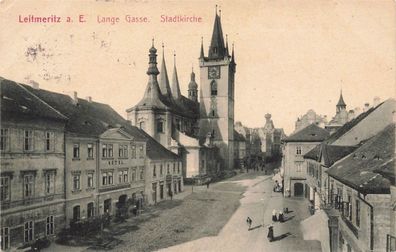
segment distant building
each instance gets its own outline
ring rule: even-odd
[[[318,126],[322,128],[324,128],[327,123],[327,116],[318,115],[314,110],[311,109],[307,111],[307,113],[297,118],[297,120],[295,123],[295,131],[293,132],[296,132],[312,124],[316,124]]]
[[[281,155],[281,151],[280,144],[281,146],[281,141],[285,136],[283,129],[274,127],[274,124],[271,118],[271,114],[266,113],[265,117],[266,121],[264,127],[262,128],[258,128],[258,132],[261,142],[261,151],[266,158],[279,156]]]
[[[234,157],[235,163],[234,167],[237,168],[244,168],[245,166],[246,156],[247,158],[246,151],[247,153],[246,142],[247,142],[244,136],[236,131],[234,131]]]

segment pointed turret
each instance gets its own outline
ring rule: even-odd
[[[162,44],[163,51],[162,54],[162,58],[161,69],[159,79],[159,84],[160,90],[163,96],[170,98],[171,98],[172,95],[168,76],[167,71],[164,54],[164,44]]]
[[[179,84],[177,72],[176,65],[176,55],[174,52],[174,69],[172,81],[172,87],[171,89],[173,98],[176,100],[180,98],[181,98],[181,94]]]
[[[229,53],[228,40],[228,36],[226,33],[226,50],[225,48],[226,52],[226,56],[229,57],[230,57]]]
[[[197,84],[195,80],[195,74],[192,67],[191,77],[190,84],[189,82],[188,89],[188,95],[189,99],[195,102],[197,102],[198,85]]]
[[[157,68],[157,62],[156,60],[157,56],[156,52],[157,52],[156,48],[154,46],[154,38],[152,46],[149,51],[149,66],[147,72],[149,76],[148,84],[147,84],[143,99],[134,107],[145,106],[150,106],[160,108],[165,108],[166,106],[161,102],[160,97],[160,90],[157,79],[157,74],[158,76],[159,72]]]
[[[209,59],[223,59],[226,55],[226,49],[224,44],[224,40],[221,23],[221,19],[217,12],[217,5],[216,7],[216,11],[214,25],[211,42],[209,49],[209,53],[208,55]]]
[[[345,103],[342,95],[342,91],[341,89],[339,100],[336,106],[336,111],[337,113],[341,111],[341,110],[345,110],[346,108],[346,103]]]
[[[204,55],[203,42],[203,37],[201,37],[201,48],[200,55],[199,59],[203,59],[202,60],[204,59]]]

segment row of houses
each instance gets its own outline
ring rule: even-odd
[[[305,197],[313,215],[302,223],[314,223],[319,227],[327,227],[313,230],[308,228],[316,239],[321,241],[323,251],[396,251],[396,224],[395,149],[395,116],[396,100],[389,99],[368,109],[342,126],[332,134],[314,124],[296,132],[284,140],[284,156],[282,168],[285,189],[283,195],[293,197]]]
[[[0,187],[1,203],[1,250],[27,246],[43,237],[53,237],[61,230],[75,223],[85,222],[102,215],[114,216],[130,211],[137,214],[144,205],[155,203],[183,191],[183,175],[185,171],[179,156],[168,150],[142,130],[132,126],[108,105],[92,101],[92,98],[82,99],[77,97],[77,93],[71,96],[40,89],[37,85],[29,86],[0,78],[1,88],[1,183]]]

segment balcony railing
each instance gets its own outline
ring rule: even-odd
[[[64,194],[51,194],[53,195],[48,195],[40,197],[31,198],[25,199],[20,200],[10,201],[1,202],[1,210],[4,210],[16,207],[22,206],[26,206],[36,204],[43,204],[43,203],[55,200],[63,199],[64,198]]]
[[[116,190],[128,188],[132,187],[131,186],[130,182],[125,184],[120,184],[109,186],[103,187],[98,189],[100,193],[102,192],[106,192]]]

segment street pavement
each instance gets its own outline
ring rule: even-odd
[[[218,252],[223,251],[241,251],[245,252],[252,251],[321,251],[321,245],[319,241],[304,241],[300,228],[300,221],[305,219],[310,216],[306,202],[302,199],[298,199],[284,198],[281,193],[277,193],[272,190],[273,185],[272,176],[258,176],[253,179],[246,179],[232,182],[248,187],[241,201],[241,205],[216,237],[206,237],[160,250],[168,252],[195,251],[214,251]],[[287,221],[283,223],[278,222],[274,223],[274,235],[279,239],[272,242],[268,242],[267,235],[268,227],[272,222],[271,218],[273,209],[280,210],[287,206],[290,213],[286,214]],[[246,221],[248,216],[254,221],[249,231]],[[209,190],[204,187],[194,188],[194,190]],[[231,183],[231,181],[226,181],[218,183]]]

